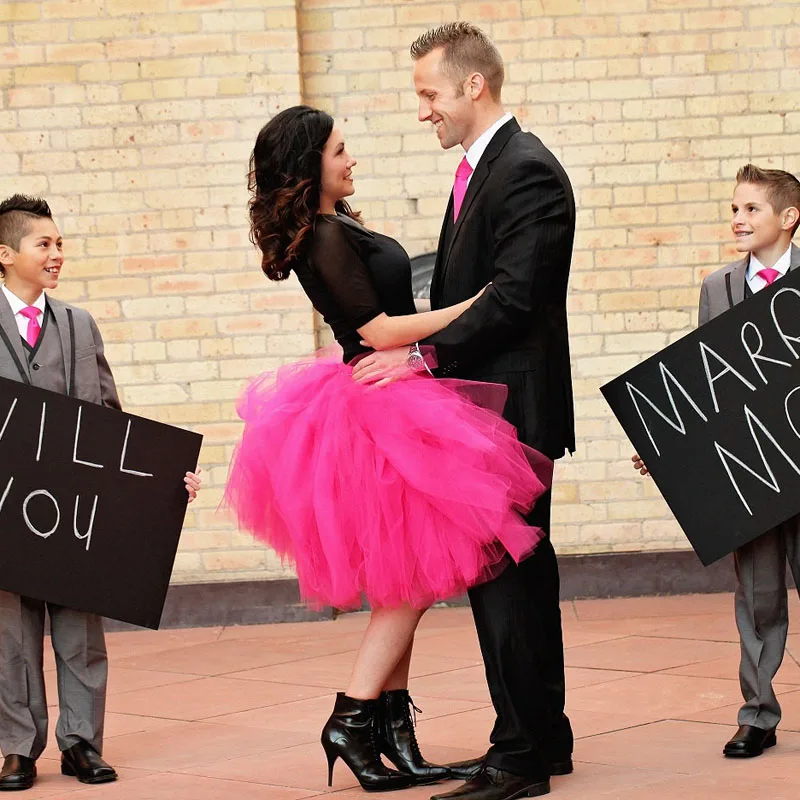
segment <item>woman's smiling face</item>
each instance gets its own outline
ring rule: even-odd
[[[329,136],[322,153],[321,170],[320,205],[321,209],[329,209],[338,201],[353,194],[354,188],[352,169],[357,163],[356,159],[349,155],[345,148],[343,135],[338,128],[334,128]]]

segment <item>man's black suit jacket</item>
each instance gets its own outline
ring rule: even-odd
[[[497,130],[472,175],[457,222],[453,223],[452,195],[441,232],[431,290],[431,308],[442,308],[467,299],[491,281],[491,286],[466,312],[440,332],[425,341],[436,348],[440,376],[502,383],[510,387],[505,415],[517,428],[521,440],[554,459],[575,448],[574,419],[566,308],[567,287],[575,228],[575,204],[569,179],[558,161],[536,136],[522,131],[514,118]]]

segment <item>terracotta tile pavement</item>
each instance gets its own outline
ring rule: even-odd
[[[260,626],[115,633],[108,636],[111,664],[105,756],[121,773],[118,783],[89,788],[59,774],[57,750],[52,742],[39,763],[40,779],[23,797],[80,800],[204,800],[214,798],[297,800],[330,796],[331,800],[363,800],[366,796],[340,761],[331,790],[326,787],[326,768],[317,735],[332,706],[334,692],[346,681],[367,617],[356,613],[333,621]],[[738,650],[731,595],[577,601],[563,604],[569,713],[576,735],[574,775],[552,779],[552,796],[569,800],[582,798],[716,800],[756,797],[800,798],[800,664],[800,602],[793,596],[790,611],[792,625],[787,655],[776,682],[784,711],[778,746],[757,759],[732,762],[721,757],[721,747],[733,731],[740,698],[737,675]],[[469,609],[431,610],[423,620],[412,665],[412,692],[419,707],[418,737],[428,759],[442,761],[474,757],[485,750],[493,717]],[[391,795],[398,800],[423,800],[438,790],[422,787]],[[56,700],[52,658],[47,663],[50,702]]]

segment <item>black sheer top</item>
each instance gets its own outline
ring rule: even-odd
[[[409,257],[400,244],[391,238],[367,229],[347,216],[318,214],[313,239],[307,260],[293,267],[305,293],[333,331],[335,337],[344,350],[343,359],[347,362],[370,349],[360,344],[361,337],[356,330],[383,312],[392,317],[416,313],[411,286],[411,270]]]

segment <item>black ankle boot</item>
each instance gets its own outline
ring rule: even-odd
[[[365,791],[390,791],[404,789],[414,785],[414,778],[389,769],[381,762],[377,744],[377,719],[378,701],[354,699],[340,692],[337,696],[333,713],[322,730],[321,742],[327,756],[328,768],[328,786],[332,785],[333,768],[337,758],[341,757],[353,773]]]
[[[411,711],[418,712],[407,690],[393,690],[382,693],[379,699],[380,713],[378,748],[397,768],[400,772],[413,776],[417,785],[434,783],[452,777],[449,768],[428,763],[421,755],[416,737]]]

